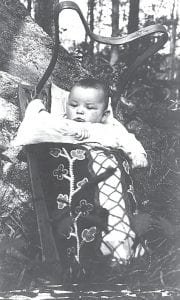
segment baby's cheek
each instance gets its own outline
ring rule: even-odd
[[[73,117],[73,111],[71,109],[67,109],[66,112],[67,117],[68,119],[72,119]]]

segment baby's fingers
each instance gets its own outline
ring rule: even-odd
[[[148,165],[148,161],[145,155],[141,160],[141,163],[142,167],[147,167]]]
[[[89,134],[87,130],[85,129],[81,129],[80,132],[76,133],[75,138],[80,141],[88,138],[89,136]]]
[[[137,168],[146,167],[148,166],[148,162],[145,156],[143,155],[142,157],[134,158],[132,161],[132,168]]]
[[[82,140],[83,138],[82,134],[79,132],[75,134],[75,138],[78,140]]]
[[[90,138],[88,137],[90,136],[88,130],[84,129],[83,132],[84,139]]]

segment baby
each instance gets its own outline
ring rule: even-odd
[[[66,118],[78,122],[82,122],[82,127],[78,130],[77,128],[75,135],[76,139],[81,140],[87,140],[90,136],[89,132],[86,126],[83,126],[83,122],[96,123],[106,123],[110,114],[109,105],[109,95],[107,86],[99,80],[93,79],[89,79],[83,79],[76,83],[73,87],[69,95],[68,100],[66,104]],[[117,122],[115,126],[119,128],[119,135],[124,134],[122,135],[128,139],[128,148],[126,152],[126,147],[123,149],[132,161],[132,167],[147,167],[147,161],[145,152],[141,144],[136,140],[134,136],[127,131],[123,125]],[[106,131],[104,133],[106,136]],[[120,135],[120,139],[122,138]],[[130,152],[129,147],[131,150]]]
[[[26,110],[25,117],[18,131],[17,136],[12,143],[13,146],[18,146],[22,145],[35,144],[44,142],[75,143],[97,143],[105,147],[109,147],[115,149],[121,149],[126,155],[130,159],[132,168],[139,167],[146,167],[148,163],[147,162],[146,153],[140,142],[135,138],[134,134],[128,132],[125,127],[112,116],[112,110],[109,104],[109,94],[107,86],[99,80],[90,78],[80,80],[74,85],[65,104],[65,108],[60,102],[61,107],[60,112],[61,116],[55,116],[47,112],[41,100],[37,99],[30,102]]]

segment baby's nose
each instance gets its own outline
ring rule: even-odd
[[[82,106],[78,106],[76,111],[77,111],[78,114],[84,114],[84,108]]]

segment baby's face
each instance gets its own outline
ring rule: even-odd
[[[67,102],[66,111],[67,118],[78,122],[84,122],[99,123],[101,122],[105,112],[104,94],[103,90],[99,89],[91,88],[87,88],[76,86],[74,87],[73,87],[71,91]]]

